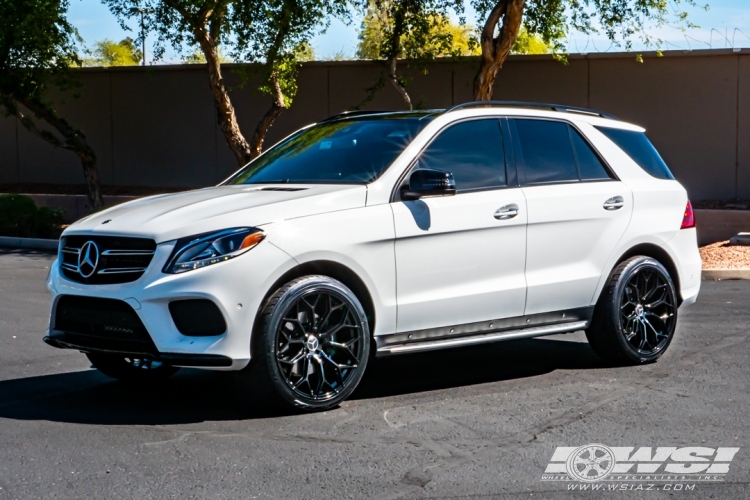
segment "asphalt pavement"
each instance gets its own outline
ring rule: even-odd
[[[605,364],[591,350],[580,333],[375,360],[352,398],[336,409],[318,414],[272,414],[250,393],[238,393],[232,374],[184,369],[163,385],[135,388],[114,382],[92,369],[82,353],[49,347],[41,341],[48,321],[49,295],[43,283],[53,257],[44,253],[0,252],[0,499],[204,498],[208,499],[473,498],[750,498],[750,341],[750,281],[705,282],[697,304],[681,310],[675,340],[657,364],[635,367],[616,367]],[[612,491],[571,490],[571,482],[541,480],[557,447],[576,447],[598,442],[609,447],[739,447],[725,475],[715,481],[673,480],[668,492],[663,481],[618,483],[631,489]]]

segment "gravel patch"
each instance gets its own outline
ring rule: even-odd
[[[740,246],[730,245],[728,240],[715,243],[699,248],[703,264],[703,269],[750,269],[750,246]]]

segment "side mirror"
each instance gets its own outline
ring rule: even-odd
[[[455,180],[452,173],[439,170],[427,169],[413,171],[409,179],[409,185],[402,188],[401,197],[404,200],[415,200],[425,196],[450,196],[456,194]]]

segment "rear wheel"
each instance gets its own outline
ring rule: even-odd
[[[87,353],[86,355],[94,367],[104,374],[112,378],[122,381],[136,383],[144,383],[160,381],[166,379],[178,371],[180,369],[167,364],[147,358],[135,358],[112,354],[100,353]]]
[[[591,326],[586,332],[590,345],[597,354],[609,361],[617,363],[638,364],[654,362],[663,354],[672,341],[677,321],[677,297],[673,281],[665,267],[653,258],[642,256],[635,256],[621,263],[613,270],[597,304]]]
[[[248,382],[268,396],[270,402],[311,411],[322,410],[336,406],[352,393],[360,381],[367,364],[370,348],[370,334],[364,310],[356,295],[342,283],[326,276],[306,276],[289,282],[274,293],[267,302],[261,314],[253,356]]]

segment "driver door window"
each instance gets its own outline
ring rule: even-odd
[[[414,169],[434,169],[450,172],[454,175],[457,192],[506,187],[506,172],[503,151],[503,142],[499,119],[482,119],[462,122],[451,126],[440,133],[421,154]]]

